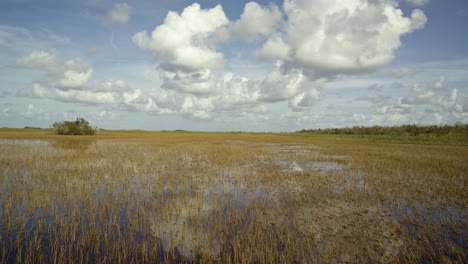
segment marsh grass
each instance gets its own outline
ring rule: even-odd
[[[275,263],[372,262],[377,263],[400,262],[429,262],[464,263],[467,258],[467,194],[465,190],[468,172],[468,148],[461,146],[412,145],[342,141],[282,134],[192,133],[105,131],[94,137],[60,137],[37,133],[24,134],[8,131],[0,133],[0,152],[0,263],[83,263],[145,263],[166,262]],[[11,140],[15,138],[34,141]]]

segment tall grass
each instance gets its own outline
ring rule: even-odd
[[[0,140],[0,263],[48,263],[79,262],[124,263],[187,262],[256,263],[391,262],[443,262],[464,263],[467,258],[467,209],[468,199],[465,185],[468,173],[468,150],[461,146],[409,145],[328,140],[311,137],[303,138],[292,135],[234,133],[106,132],[91,138],[73,137],[65,139],[57,136],[38,134],[0,133],[3,138],[31,138],[31,141]]]

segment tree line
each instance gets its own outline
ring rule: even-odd
[[[414,124],[410,125],[390,126],[372,126],[368,127],[362,126],[357,126],[341,128],[313,129],[303,129],[298,133],[326,134],[337,134],[360,135],[387,135],[410,136],[415,136],[429,134],[441,135],[454,134],[464,134],[468,135],[468,124],[458,123],[454,125],[431,125],[423,126]]]

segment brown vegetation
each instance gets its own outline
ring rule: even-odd
[[[134,262],[142,263],[169,262],[271,263],[358,262],[386,263],[391,262],[431,262],[462,263],[467,261],[467,212],[468,196],[465,185],[468,177],[468,149],[463,146],[373,143],[321,139],[312,137],[303,138],[287,134],[135,132],[103,132],[93,138],[63,137],[38,133],[1,131],[0,142],[0,262],[48,263],[97,262],[103,263]]]

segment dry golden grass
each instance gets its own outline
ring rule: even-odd
[[[465,185],[468,175],[468,147],[462,146],[354,142],[347,140],[327,140],[313,137],[303,138],[288,134],[103,131],[97,136],[54,136],[43,130],[0,130],[0,263],[63,263],[84,262],[117,263],[193,262],[246,263],[294,263],[361,262],[382,263],[396,262],[411,263],[424,262],[467,263],[468,199]]]

